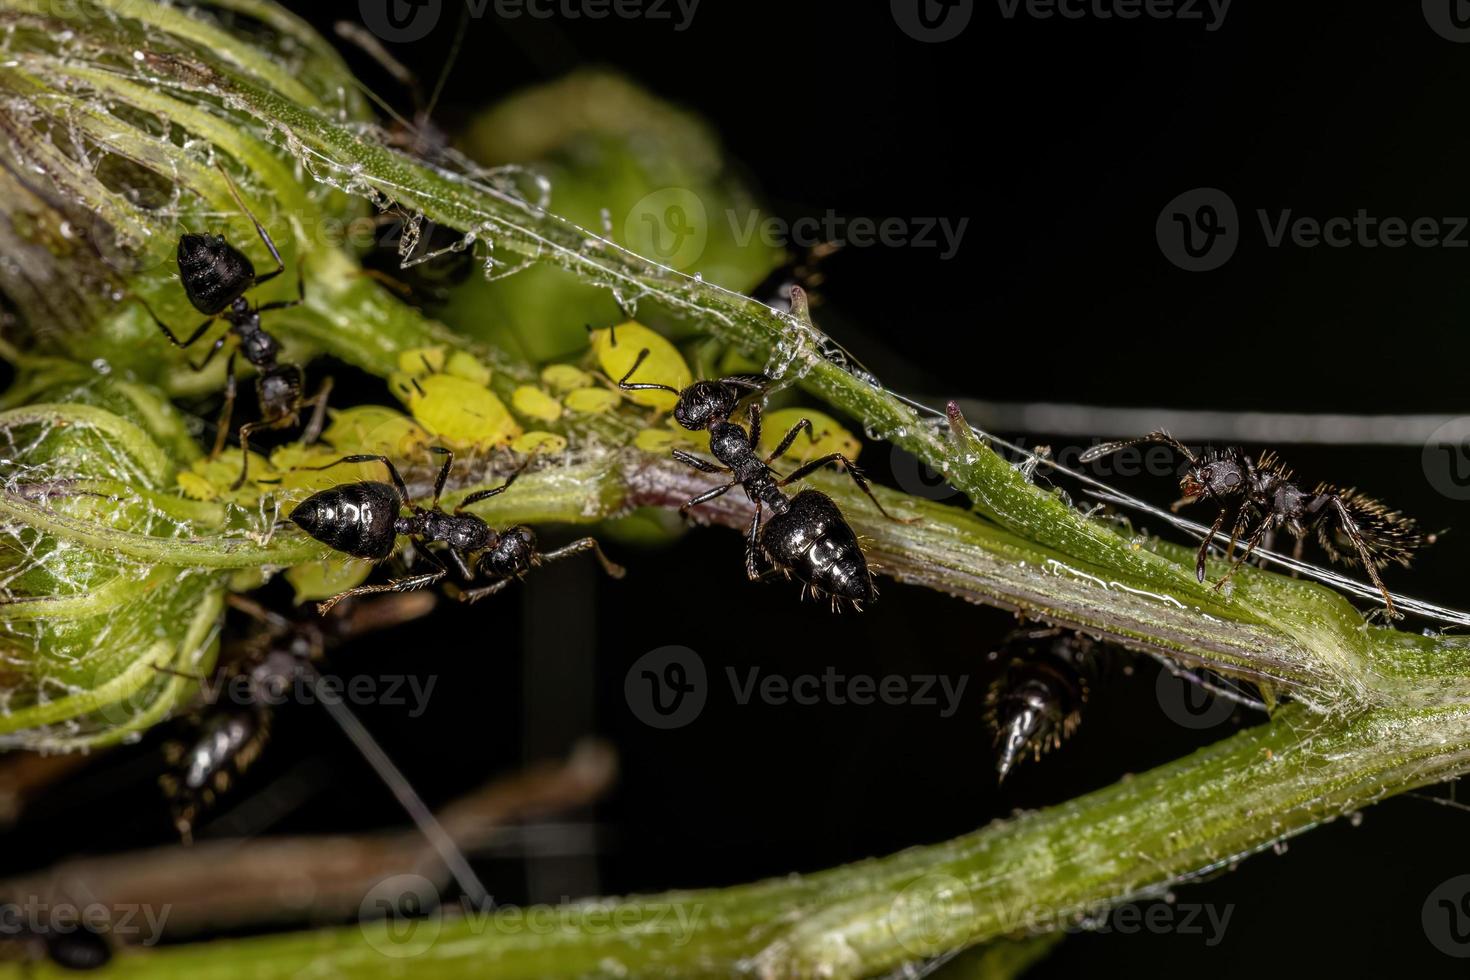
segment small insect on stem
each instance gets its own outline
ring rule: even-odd
[[[197,342],[217,319],[229,324],[193,369],[203,371],[232,336],[237,342],[227,361],[225,394],[211,459],[222,451],[230,430],[237,388],[236,363],[241,356],[257,370],[256,389],[262,418],[239,429],[242,457],[241,472],[231,489],[242,487],[248,475],[249,458],[248,445],[251,433],[298,425],[303,409],[313,408],[303,434],[303,442],[312,443],[321,435],[332,381],[327,379],[314,397],[303,400],[303,374],[297,365],[279,363],[281,344],[261,326],[261,313],[298,306],[305,301],[305,282],[298,270],[298,299],[252,306],[244,294],[282,275],[286,267],[272,238],[245,203],[228,172],[221,165],[220,170],[237,204],[248,218],[276,264],[274,270],[259,276],[251,260],[219,234],[183,234],[178,243],[177,260],[181,281],[190,303],[207,318],[183,339],[161,320],[145,300],[135,296],[172,345],[185,350]]]
[[[876,600],[877,588],[857,537],[833,500],[815,489],[806,489],[789,498],[783,489],[831,463],[838,463],[885,517],[900,523],[914,523],[888,514],[855,464],[841,453],[831,453],[803,465],[779,480],[769,464],[787,451],[802,431],[812,438],[812,424],[805,418],[797,422],[763,461],[756,451],[761,436],[761,407],[758,400],[748,406],[749,431],[729,419],[746,398],[763,394],[772,382],[763,375],[735,375],[716,380],[700,380],[681,390],[668,385],[631,380],[650,353],[644,348],[617,385],[623,391],[655,390],[673,392],[679,399],[672,412],[677,423],[691,431],[707,430],[717,465],[678,449],[672,456],[694,469],[710,474],[729,473],[732,479],[692,498],[680,508],[680,515],[739,486],[756,507],[747,535],[746,571],[752,582],[774,572],[799,578],[816,599],[829,595],[834,612],[849,604],[857,609]],[[772,516],[762,523],[766,510]]]
[[[539,565],[591,551],[609,576],[620,580],[626,571],[606,557],[595,539],[588,537],[551,552],[540,552],[534,530],[519,524],[498,532],[483,519],[465,511],[470,505],[506,492],[530,464],[531,456],[500,486],[468,495],[451,513],[440,508],[440,499],[455,459],[450,449],[430,446],[430,452],[446,457],[436,479],[430,507],[415,504],[400,473],[386,456],[371,454],[346,456],[324,466],[304,468],[318,472],[346,463],[382,462],[391,482],[365,481],[340,485],[317,493],[301,502],[287,518],[315,539],[355,558],[381,562],[393,555],[399,534],[412,538],[416,552],[430,567],[428,571],[379,585],[356,587],[317,605],[323,614],[348,597],[387,592],[407,592],[432,586],[448,576],[449,568],[428,546],[440,544],[463,582],[490,581],[488,585],[455,593],[458,600],[472,603],[498,592]]]
[[[1018,629],[1008,634],[996,656],[1002,660],[1002,670],[988,689],[986,701],[987,719],[995,734],[997,774],[1001,782],[1027,755],[1039,760],[1043,754],[1057,748],[1076,731],[1098,674],[1097,642],[1087,636],[1059,628]]]
[[[1230,536],[1225,555],[1229,568],[1214,588],[1219,591],[1268,536],[1283,528],[1295,537],[1293,557],[1300,559],[1306,537],[1314,530],[1320,546],[1331,560],[1350,566],[1360,562],[1384,599],[1389,617],[1397,616],[1391,596],[1378,572],[1392,562],[1408,568],[1414,553],[1427,543],[1414,520],[1353,489],[1342,490],[1323,482],[1309,493],[1298,486],[1292,474],[1271,451],[1253,459],[1238,447],[1207,448],[1196,454],[1162,429],[1136,439],[1099,444],[1081,455],[1081,462],[1088,462],[1136,445],[1159,444],[1172,448],[1189,463],[1179,483],[1184,497],[1175,507],[1207,499],[1220,507],[1209,534],[1201,544],[1196,557],[1196,580],[1205,582],[1207,552],[1214,538],[1229,524]],[[1235,545],[1244,540],[1244,551],[1235,558]]]

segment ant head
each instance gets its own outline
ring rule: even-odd
[[[717,381],[696,381],[683,391],[673,413],[676,422],[687,429],[696,431],[707,428],[716,422],[727,418],[735,409],[741,396],[740,391],[733,386]]]
[[[1180,487],[1183,494],[1189,498],[1208,497],[1216,499],[1226,499],[1240,495],[1245,491],[1246,473],[1243,461],[1235,455],[1207,452],[1199,459],[1191,463],[1181,478]]]
[[[299,368],[293,365],[279,365],[264,372],[257,378],[257,392],[263,416],[269,419],[289,415],[298,408],[302,389],[302,380]]]
[[[481,577],[502,579],[521,576],[528,572],[536,561],[537,551],[537,540],[533,530],[523,526],[512,526],[499,535],[497,541],[479,560],[476,571]]]
[[[184,234],[179,240],[177,258],[181,280],[190,301],[201,313],[212,316],[226,309],[255,283],[256,271],[248,257],[226,241],[223,236],[210,234]]]

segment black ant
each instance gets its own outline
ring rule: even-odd
[[[470,494],[449,514],[438,504],[455,458],[451,451],[442,447],[430,447],[431,452],[447,457],[436,478],[432,502],[428,508],[416,505],[395,465],[385,456],[373,454],[351,455],[311,470],[324,470],[345,463],[382,462],[392,483],[365,481],[340,485],[317,493],[298,504],[288,519],[318,541],[353,557],[381,562],[393,555],[398,535],[411,536],[420,554],[435,567],[433,571],[378,585],[357,587],[317,605],[323,614],[339,601],[352,596],[386,592],[406,592],[428,587],[447,577],[448,567],[427,548],[432,543],[443,543],[454,566],[465,582],[490,579],[489,585],[456,593],[459,600],[472,603],[498,592],[540,564],[561,560],[591,550],[609,577],[621,579],[626,571],[606,557],[595,538],[586,537],[546,554],[537,551],[537,537],[531,528],[518,525],[498,532],[479,516],[463,512],[472,504],[498,495],[509,489],[530,462],[530,458],[500,486]],[[412,513],[400,516],[403,507]]]
[[[1058,628],[1018,629],[1007,635],[995,657],[1003,659],[1002,671],[991,684],[986,698],[987,718],[995,734],[997,774],[1000,781],[1028,755],[1039,760],[1044,753],[1056,749],[1077,730],[1098,673],[1097,642],[1084,635]]]
[[[304,301],[305,282],[298,274],[298,299],[252,306],[243,294],[282,275],[286,268],[276,245],[244,201],[228,173],[220,167],[233,197],[252,224],[277,265],[274,270],[259,276],[251,260],[221,235],[185,233],[178,242],[177,260],[181,281],[190,303],[208,318],[182,341],[140,297],[144,307],[173,345],[184,350],[196,343],[218,318],[230,325],[199,363],[190,365],[196,372],[205,368],[232,335],[238,341],[227,362],[225,397],[211,459],[222,451],[230,429],[237,387],[235,372],[237,356],[242,355],[258,372],[256,388],[262,419],[241,426],[242,469],[231,489],[238,489],[248,476],[248,439],[254,431],[284,428],[299,423],[301,410],[315,406],[302,438],[307,444],[315,441],[324,426],[327,397],[333,384],[329,378],[313,398],[302,400],[303,376],[298,365],[277,363],[282,345],[261,327],[261,313],[298,306]]]
[[[229,659],[219,667],[212,682],[215,702],[211,710],[196,713],[184,720],[181,734],[164,745],[164,758],[169,770],[159,778],[176,827],[185,844],[192,840],[194,822],[255,763],[270,738],[274,704],[279,704],[296,684],[316,680],[316,665],[328,650],[364,633],[397,625],[424,616],[433,606],[432,596],[404,597],[400,600],[352,607],[325,621],[305,622],[289,620],[243,597],[231,596],[230,604],[265,626],[233,648]],[[168,668],[159,670],[204,683],[204,679]]]
[[[740,486],[756,507],[747,535],[746,570],[752,582],[765,576],[759,565],[763,559],[788,578],[795,574],[817,599],[830,594],[834,611],[847,601],[857,609],[876,600],[877,589],[858,539],[833,500],[815,489],[805,489],[789,499],[782,489],[833,462],[839,463],[885,517],[905,524],[910,522],[890,515],[877,499],[863,474],[842,453],[832,453],[809,462],[779,480],[769,464],[782,455],[803,430],[812,437],[811,421],[803,418],[791,428],[764,462],[755,451],[761,436],[761,406],[755,401],[747,409],[750,431],[729,420],[744,398],[767,391],[771,380],[762,375],[735,375],[716,380],[698,380],[682,391],[664,384],[628,382],[651,352],[644,348],[617,386],[623,390],[663,390],[679,396],[672,415],[679,424],[690,431],[709,430],[711,452],[723,466],[714,465],[681,450],[673,450],[674,458],[703,473],[730,473],[733,479],[700,494],[681,505],[680,514],[687,517],[689,510]],[[772,516],[762,524],[763,512],[768,509]]]
[[[1296,539],[1293,557],[1300,558],[1307,533],[1315,529],[1319,543],[1331,560],[1349,565],[1360,562],[1384,599],[1389,617],[1396,616],[1392,599],[1378,572],[1391,561],[1407,568],[1415,551],[1427,543],[1412,519],[1353,489],[1341,490],[1323,482],[1311,493],[1302,490],[1273,452],[1264,453],[1254,461],[1241,448],[1205,449],[1198,456],[1163,430],[1136,439],[1099,444],[1083,454],[1080,461],[1087,462],[1138,444],[1159,443],[1173,448],[1190,463],[1179,483],[1184,496],[1174,508],[1208,498],[1221,507],[1209,534],[1201,544],[1196,557],[1196,577],[1202,583],[1206,578],[1206,555],[1213,539],[1233,515],[1230,541],[1225,554],[1230,567],[1214,587],[1219,590],[1260,545],[1266,535],[1285,527]],[[1346,554],[1328,530],[1333,520],[1357,555]],[[1233,557],[1235,544],[1244,536],[1246,549],[1238,559]]]

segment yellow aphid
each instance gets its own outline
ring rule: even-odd
[[[681,390],[692,383],[692,373],[677,348],[660,334],[634,321],[629,321],[612,328],[596,330],[591,332],[592,349],[604,373],[613,381],[618,381],[628,372],[644,348],[650,352],[631,381],[663,384]],[[674,393],[662,391],[625,392],[627,398],[637,404],[651,407],[661,412],[672,410],[678,399]]]
[[[552,455],[559,454],[567,448],[568,443],[566,438],[558,434],[544,431],[528,431],[511,443],[511,448],[517,452],[523,454],[537,453],[545,455]]]
[[[250,477],[237,491],[229,489],[240,474],[242,459],[240,449],[226,449],[213,460],[197,459],[188,470],[180,471],[176,478],[178,486],[187,498],[204,501],[222,501],[250,507],[260,499],[261,488],[255,484],[257,480],[275,480],[279,475],[265,457],[251,452]]]
[[[431,374],[442,373],[446,365],[446,348],[437,346],[425,348],[415,348],[401,351],[398,356],[398,367],[400,371],[414,377],[420,377]]]
[[[543,369],[540,376],[542,383],[555,392],[561,394],[574,390],[592,386],[595,381],[592,375],[570,364],[551,364]]]
[[[583,388],[571,392],[563,399],[563,404],[567,411],[585,414],[601,414],[612,410],[621,402],[618,393],[603,388]]]
[[[665,453],[675,448],[698,447],[698,443],[685,432],[666,429],[649,428],[641,430],[635,436],[634,443],[636,447],[646,452]]]
[[[414,418],[437,439],[454,447],[493,444],[511,441],[523,431],[500,399],[486,387],[464,378],[446,374],[433,374],[418,379],[395,373],[390,380],[390,386],[406,404]]]
[[[541,389],[533,386],[522,386],[513,391],[512,404],[516,412],[522,416],[546,422],[554,422],[561,418],[563,409],[561,403]]]
[[[373,562],[355,559],[333,559],[301,563],[290,568],[283,574],[294,590],[296,604],[329,598],[362,584],[373,570]]]
[[[380,453],[396,458],[410,456],[432,441],[430,434],[410,417],[397,410],[384,406],[366,405],[333,412],[331,423],[323,434],[324,441],[341,450],[340,454],[357,453]]]
[[[455,351],[449,357],[443,369],[445,373],[488,386],[492,376],[491,370],[477,359],[465,351]]]
[[[794,424],[805,418],[812,423],[812,436],[801,432],[783,455],[783,459],[798,462],[804,462],[836,451],[855,461],[861,449],[861,442],[829,415],[816,410],[803,408],[789,408],[771,412],[764,416],[760,450],[763,455],[769,455]]]

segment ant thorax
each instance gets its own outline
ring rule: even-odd
[[[442,542],[455,551],[468,554],[495,547],[499,540],[497,533],[482,519],[472,514],[452,514],[427,509],[400,521],[409,525],[410,529],[399,532],[419,536],[431,541]]]

